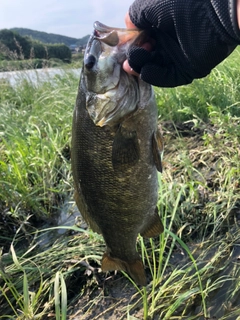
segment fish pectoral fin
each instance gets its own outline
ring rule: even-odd
[[[114,170],[118,169],[122,170],[125,168],[127,168],[136,164],[140,157],[140,149],[136,131],[130,131],[126,129],[121,126],[119,126],[119,127],[114,138],[112,149],[112,163]]]
[[[157,131],[153,133],[152,140],[152,144],[153,156],[154,162],[158,171],[161,172],[162,172],[162,167],[161,154],[163,150],[163,138],[161,134],[159,129],[157,129]]]
[[[139,285],[146,286],[147,282],[143,264],[141,260],[137,259],[131,262],[124,261],[120,259],[116,258],[110,257],[108,253],[104,253],[102,260],[102,263],[101,268],[103,272],[118,270],[121,270],[127,272],[135,282]]]
[[[162,233],[164,230],[164,228],[161,220],[158,213],[158,208],[156,207],[154,215],[153,215],[149,218],[148,223],[144,228],[140,234],[144,237],[147,238],[155,237]]]

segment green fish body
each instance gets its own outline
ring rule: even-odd
[[[126,56],[127,48],[138,40],[140,31],[110,28],[96,22],[94,32],[89,41],[86,49],[77,98],[73,118],[71,159],[75,190],[75,199],[81,215],[93,230],[103,235],[107,248],[102,260],[102,271],[121,270],[128,272],[135,282],[141,285],[146,285],[146,277],[142,261],[136,249],[136,240],[139,234],[145,237],[154,237],[164,231],[157,209],[158,193],[158,171],[161,171],[161,162],[162,142],[157,123],[157,109],[152,87],[148,84],[135,77],[124,72],[121,66]]]

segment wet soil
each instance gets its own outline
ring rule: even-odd
[[[69,319],[74,320],[103,320],[108,319],[112,320],[119,319],[143,320],[144,318],[141,296],[127,278],[120,274],[115,274],[101,280],[97,279],[88,283],[84,289],[80,298],[75,301],[70,309]],[[184,308],[180,308],[172,317],[165,319],[186,319],[209,320],[213,319],[218,320],[222,319],[233,320],[237,320],[236,313],[231,313],[235,310],[240,310],[240,292],[230,301],[228,294],[237,284],[233,281],[224,283],[221,287],[210,295],[207,300],[208,312],[213,316],[205,318],[202,314],[201,309],[201,302],[199,298],[193,299],[192,304],[188,309],[188,313],[183,316],[180,315]],[[221,271],[215,276],[220,278],[232,274],[234,268],[240,268],[240,240],[233,248],[231,257],[228,257],[228,267]],[[181,252],[176,250],[170,259],[169,263],[184,269],[189,264],[189,260],[187,256]],[[203,264],[206,264],[215,255],[218,248],[216,247],[210,250]],[[161,320],[160,315],[156,312],[153,316],[146,320]],[[195,256],[200,249],[193,245],[190,249],[195,250]],[[147,269],[148,276],[151,277]]]

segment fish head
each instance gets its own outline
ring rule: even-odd
[[[143,32],[137,29],[130,29],[114,28],[103,25],[99,22],[95,22],[93,32],[89,39],[85,52],[82,71],[83,79],[83,86],[80,90],[84,90],[86,97],[86,108],[91,118],[96,125],[101,127],[106,125],[113,126],[121,122],[121,120],[136,109],[139,101],[139,91],[137,78],[126,73],[122,68],[122,64],[126,58],[126,53],[131,45],[137,44],[141,41]]]

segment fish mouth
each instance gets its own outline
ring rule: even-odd
[[[87,47],[87,51],[84,58],[84,64],[87,69],[90,70],[93,68],[99,56],[104,50],[104,49],[101,44],[105,44],[110,47],[114,47],[118,45],[120,40],[118,34],[119,29],[118,31],[116,28],[112,28],[105,25],[97,21],[94,24],[94,30],[89,40]]]
[[[135,110],[137,105],[139,96],[138,91],[138,86],[136,78],[126,73],[122,68],[123,61],[126,60],[126,54],[130,46],[139,42],[143,31],[136,29],[113,28],[96,21],[94,24],[94,29],[87,46],[84,57],[83,74],[85,86],[86,102],[86,108],[95,125],[102,127],[106,125],[113,126],[127,115]]]
[[[102,52],[106,50],[106,47],[101,46],[101,44],[105,44],[109,47],[108,52],[113,47],[120,46],[124,46],[127,42],[129,47],[133,41],[136,45],[140,45],[142,39],[143,31],[139,29],[132,29],[116,28],[107,26],[98,21],[95,21],[93,26],[94,30],[91,36],[87,46],[87,51],[84,58],[84,65],[89,69],[93,67],[97,60],[97,59]]]
[[[119,42],[118,29],[109,27],[97,21],[94,24],[94,30],[93,34],[94,38],[112,47],[117,46]]]
[[[93,34],[97,39],[110,46],[116,46],[119,44],[124,44],[127,42],[131,43],[132,42],[136,43],[135,44],[140,46],[143,39],[146,34],[147,33],[137,28],[131,29],[111,27],[105,25],[98,21],[95,21],[93,26],[94,30]]]

